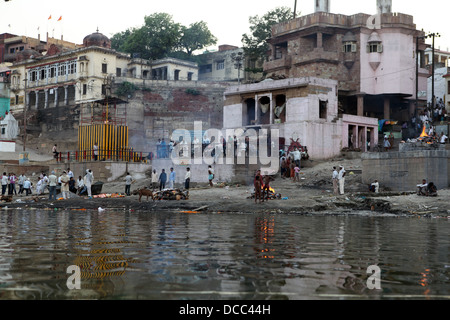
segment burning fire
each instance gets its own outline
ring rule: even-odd
[[[420,134],[420,138],[422,138],[429,137],[429,136],[426,132],[426,128],[424,125],[423,130],[423,131],[421,135]]]
[[[275,190],[271,187],[269,187],[269,191],[273,193],[275,193]],[[262,186],[261,189],[262,191],[264,188],[264,186]]]

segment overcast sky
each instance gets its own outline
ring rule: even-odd
[[[131,27],[140,27],[144,21],[144,16],[159,12],[166,12],[173,16],[174,21],[187,26],[192,23],[202,20],[206,22],[211,31],[218,39],[218,44],[227,44],[241,46],[241,35],[249,32],[248,17],[256,15],[263,15],[270,10],[280,6],[294,7],[295,0],[229,0],[225,1],[209,0],[168,0],[164,1],[146,0],[128,0],[124,1],[110,0],[78,0],[74,1],[60,0],[11,0],[7,2],[0,0],[0,33],[6,32],[34,37],[40,32],[41,39],[45,39],[46,33],[57,38],[64,36],[64,40],[81,44],[85,36],[96,31],[98,26],[100,32],[109,37],[114,33],[126,30]],[[450,49],[450,29],[448,25],[450,10],[450,0],[430,0],[426,1],[410,0],[393,0],[393,11],[413,15],[417,27],[427,32],[439,32],[442,36],[436,39],[436,46],[444,50]],[[331,0],[331,13],[337,13],[349,15],[359,13],[376,14],[376,0]],[[314,12],[314,0],[297,0],[297,9],[303,16]],[[57,20],[62,16],[62,21]],[[48,20],[51,14],[52,19]]]

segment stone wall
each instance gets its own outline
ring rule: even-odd
[[[421,183],[422,179],[426,179],[429,182],[434,182],[438,189],[447,188],[450,180],[449,167],[450,151],[446,150],[426,151],[420,151],[394,152],[368,153],[362,154],[362,162],[363,172],[362,179],[363,183],[368,184],[377,178],[382,188],[388,188],[394,191],[415,191],[417,184]]]
[[[193,129],[194,121],[202,121],[204,130],[211,128],[223,128],[223,93],[228,85],[213,83],[204,83],[193,81],[153,81],[137,79],[126,79],[133,82],[139,88],[130,96],[126,109],[127,124],[129,128],[129,145],[139,152],[157,152],[154,146],[159,137],[168,141],[173,131],[180,128],[189,130]],[[27,125],[28,139],[27,147],[36,151],[51,154],[51,149],[54,144],[58,144],[58,150],[63,152],[76,150],[78,146],[78,127],[80,119],[80,107],[76,105],[69,105],[36,110],[30,109],[27,115],[28,121]],[[16,115],[21,127],[23,124],[23,114]],[[117,89],[113,88],[112,93]]]
[[[223,84],[210,84],[186,81],[180,82],[155,81],[151,82],[136,83],[139,87],[145,89],[136,91],[130,100],[127,109],[127,121],[129,128],[129,143],[136,151],[148,152],[152,151],[156,153],[156,143],[159,138],[164,138],[167,144],[174,130],[179,129],[194,130],[194,121],[202,121],[204,130],[211,128],[223,128],[223,94],[227,86]]]
[[[81,176],[84,177],[87,169],[92,170],[95,180],[94,182],[109,182],[114,181],[122,177],[124,178],[127,172],[129,172],[136,178],[143,178],[150,177],[150,175],[152,168],[151,164],[141,163],[112,162],[104,161],[98,161],[96,162],[68,163],[59,163],[49,164],[48,168],[48,172],[54,170],[56,174],[61,174],[63,170],[71,169],[75,177]]]

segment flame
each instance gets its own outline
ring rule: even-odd
[[[420,138],[429,137],[429,136],[426,132],[426,128],[424,125],[423,130],[423,131],[421,135],[420,134]]]
[[[269,191],[272,191],[270,192],[275,193],[275,190],[271,187],[269,187]],[[264,188],[264,186],[262,186],[261,189],[262,191]]]

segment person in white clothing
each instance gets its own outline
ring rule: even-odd
[[[441,144],[445,144],[448,139],[448,138],[442,131],[440,138],[440,142]]]
[[[370,191],[377,193],[379,193],[379,184],[378,180],[375,180],[370,186]]]
[[[339,166],[340,170],[338,174],[339,188],[339,192],[342,196],[344,194],[345,178],[346,172],[343,166]]]
[[[338,175],[339,175],[337,170],[336,167],[333,167],[332,180],[333,187],[333,191],[334,195],[338,195]]]
[[[154,169],[152,173],[151,180],[152,184],[152,188],[154,191],[157,187],[159,179],[158,172],[157,174],[156,169]]]
[[[92,199],[92,193],[91,188],[93,180],[94,179],[92,171],[89,168],[87,171],[86,169],[86,174],[84,178],[84,183],[86,187],[89,199]]]
[[[189,190],[190,186],[190,182],[191,176],[190,168],[188,168],[186,169],[185,180],[185,189],[188,190]]]

